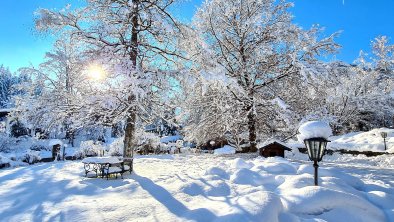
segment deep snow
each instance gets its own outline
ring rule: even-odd
[[[386,148],[387,148],[386,152],[394,153],[394,129],[382,128],[378,129],[374,129],[366,132],[354,132],[339,136],[334,136],[329,139],[333,141],[328,144],[328,148],[333,150],[342,149],[348,150],[367,151],[384,152],[384,141],[381,136],[381,132],[385,132],[389,135],[386,139]]]
[[[308,121],[301,125],[298,130],[300,134],[297,137],[300,143],[307,139],[314,138],[323,138],[328,139],[332,134],[332,130],[328,124],[324,122],[320,121]]]
[[[378,128],[365,132],[351,132],[346,134],[327,137],[330,141],[327,145],[327,149],[334,150],[342,150],[340,149],[355,151],[366,151],[381,152],[394,153],[394,129],[382,128]],[[294,148],[302,147],[306,147],[305,146],[303,141],[304,137],[299,135],[298,137],[302,141],[295,141],[291,140],[286,144]],[[384,150],[384,141],[381,136],[381,132],[387,132],[388,136],[386,139],[386,146],[387,150]]]
[[[214,154],[235,154],[236,150],[234,147],[227,145],[223,146],[225,147],[219,148],[214,150]]]
[[[201,155],[179,155],[145,156],[137,157],[135,161],[135,173],[125,175],[125,179],[107,180],[83,177],[83,164],[79,161],[45,163],[10,169],[0,170],[0,218],[5,221],[218,221],[348,221],[394,221],[394,170],[383,167],[353,167],[350,162],[337,163],[321,162],[319,187],[313,186],[312,168],[310,162],[295,162],[280,158],[236,158],[240,156],[220,156],[205,154]]]

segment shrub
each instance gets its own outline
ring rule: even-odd
[[[112,156],[122,156],[123,154],[124,144],[123,137],[115,139],[115,140],[110,144],[108,153]]]
[[[1,133],[0,136],[0,152],[8,153],[12,151],[13,147],[16,145],[17,141],[16,141],[17,139],[13,137],[10,137],[4,133]]]
[[[25,153],[25,154],[22,158],[22,162],[25,162],[31,164],[39,162],[41,159],[40,155],[39,157],[39,152],[37,151],[30,150]]]
[[[81,142],[79,149],[79,150],[76,151],[75,156],[77,158],[83,158],[89,156],[97,156],[102,153],[104,152],[104,146],[99,143],[95,143],[94,141],[90,140],[86,141]]]

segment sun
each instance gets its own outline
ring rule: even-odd
[[[102,66],[96,64],[92,64],[88,67],[87,72],[88,77],[94,80],[99,80],[103,79],[105,75],[105,71]]]

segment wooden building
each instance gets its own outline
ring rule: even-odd
[[[259,154],[260,156],[269,157],[279,156],[284,158],[284,150],[291,151],[292,149],[279,142],[275,141],[272,142],[268,143],[259,148]]]

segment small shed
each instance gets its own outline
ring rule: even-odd
[[[292,149],[288,147],[284,144],[280,142],[276,141],[271,141],[273,142],[266,143],[262,145],[259,149],[259,154],[260,156],[269,157],[279,156],[284,158],[284,150],[291,151]]]

